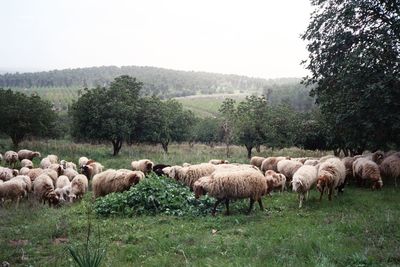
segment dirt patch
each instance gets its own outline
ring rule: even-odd
[[[53,240],[53,244],[57,245],[64,244],[69,242],[69,239],[65,237],[59,237],[61,238],[56,238]]]
[[[19,240],[9,240],[9,244],[14,247],[21,246],[25,246],[27,245],[29,241],[27,240],[17,239]]]

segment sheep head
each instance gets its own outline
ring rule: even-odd
[[[303,186],[303,184],[301,180],[295,179],[297,180],[292,180],[292,189],[294,192],[298,192]]]
[[[193,188],[193,190],[195,194],[195,198],[198,199],[203,195],[206,195],[207,192],[206,191],[202,185],[195,184]]]

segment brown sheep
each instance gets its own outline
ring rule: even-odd
[[[395,187],[397,187],[397,180],[400,176],[400,153],[399,155],[395,154],[393,154],[384,159],[380,165],[380,171],[382,175],[386,178],[394,178]]]
[[[131,166],[133,171],[141,171],[145,174],[147,174],[151,172],[153,168],[154,164],[153,162],[147,159],[143,159],[138,161],[133,161],[131,162]]]
[[[137,184],[144,176],[143,172],[139,171],[121,170],[109,169],[105,171],[95,175],[93,178],[92,186],[93,190],[93,198],[101,197],[113,192],[122,192],[128,190],[132,186]]]
[[[23,149],[18,151],[18,157],[21,162],[23,159],[27,159],[31,161],[36,157],[41,157],[41,156],[40,152],[34,151]]]
[[[286,188],[286,180],[287,180],[284,174],[280,173],[276,173],[276,172],[272,170],[268,170],[265,174],[267,185],[267,194],[270,194],[272,190],[277,189],[279,189],[280,192],[283,192]]]
[[[6,182],[0,183],[0,203],[2,203],[2,201],[7,200],[16,201],[16,207],[18,207],[20,199],[26,196],[27,194],[26,190],[24,189],[22,184],[18,181],[14,180],[14,181],[11,180]]]
[[[372,189],[380,189],[383,185],[383,184],[380,173],[379,166],[373,161],[366,158],[359,158],[353,162],[353,175],[357,180],[359,185],[362,185],[366,180],[370,180],[372,183]]]
[[[250,164],[259,168],[261,168],[261,166],[262,162],[267,158],[257,156],[253,156],[250,161]]]
[[[332,194],[335,189],[339,189],[337,190],[341,193],[345,183],[346,171],[345,166],[342,161],[338,158],[329,158],[319,166],[318,173],[317,189],[319,190],[320,194],[320,202],[326,187],[328,190],[328,197],[331,202],[332,199]]]
[[[59,199],[55,191],[54,192],[54,187],[53,180],[46,174],[40,174],[33,182],[33,190],[36,197],[39,201],[43,201],[43,205],[47,201],[50,207],[55,206],[59,204]]]
[[[102,172],[103,168],[103,166],[99,163],[93,160],[89,160],[86,165],[84,165],[81,167],[82,173],[83,174],[90,180],[91,179],[97,174]]]
[[[88,189],[88,180],[86,176],[81,174],[79,174],[73,178],[71,182],[71,193],[69,196],[69,197],[72,203],[74,201],[77,199],[81,199]]]
[[[4,158],[5,162],[10,166],[13,166],[11,167],[15,168],[15,164],[16,164],[18,160],[18,156],[17,152],[13,151],[7,151],[6,153],[5,151]]]
[[[290,157],[268,157],[262,162],[261,166],[261,170],[264,174],[267,170],[273,170],[276,172],[278,172],[277,167],[277,165],[279,161],[287,159],[290,160]]]

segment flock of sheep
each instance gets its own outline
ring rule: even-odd
[[[249,164],[230,163],[225,160],[211,160],[207,163],[174,165],[156,164],[147,159],[131,162],[131,169],[105,169],[101,164],[86,157],[79,158],[78,167],[74,162],[60,161],[56,155],[48,155],[41,160],[39,168],[34,168],[32,161],[33,157],[41,157],[40,153],[24,149],[17,152],[7,151],[3,157],[0,153],[0,161],[4,160],[9,167],[0,167],[0,199],[1,203],[7,200],[15,201],[18,207],[19,200],[32,194],[38,200],[53,206],[75,201],[82,198],[91,186],[94,198],[102,197],[113,192],[124,192],[144,179],[146,175],[151,172],[174,179],[189,187],[194,192],[196,199],[206,194],[216,199],[212,214],[215,215],[217,206],[222,202],[226,204],[226,213],[229,214],[229,200],[250,198],[249,213],[252,209],[255,201],[263,210],[262,197],[269,194],[274,190],[284,191],[290,185],[293,191],[298,193],[299,209],[314,185],[320,193],[320,202],[325,192],[332,201],[332,195],[342,192],[345,185],[354,179],[360,186],[368,182],[373,189],[380,189],[383,185],[383,178],[394,178],[397,187],[396,177],[400,177],[400,152],[378,152],[352,157],[339,158],[331,155],[320,158],[260,157],[252,157]],[[15,169],[19,161],[21,169]]]

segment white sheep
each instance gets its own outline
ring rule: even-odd
[[[56,185],[55,192],[61,202],[66,202],[70,201],[71,187],[71,183],[68,177],[64,175],[60,175],[62,176],[59,176],[56,182]]]
[[[0,180],[7,181],[16,176],[19,174],[18,170],[8,168],[4,167],[0,167]]]
[[[15,164],[16,164],[18,160],[18,156],[17,152],[13,151],[7,151],[6,153],[5,151],[4,158],[5,162],[10,166],[13,166],[11,167],[15,168]]]
[[[71,192],[69,196],[71,202],[72,202],[78,199],[81,199],[83,196],[88,190],[88,180],[86,176],[82,174],[79,174],[72,179],[70,189],[71,187]]]
[[[153,167],[153,162],[147,159],[143,159],[138,161],[133,161],[131,162],[131,166],[133,171],[141,171],[146,174],[150,173],[152,171]]]
[[[69,178],[66,176],[64,175],[62,175],[58,177],[56,182],[56,186],[54,187],[58,188],[62,188],[66,186],[70,186],[71,183]]]
[[[63,175],[67,176],[68,177],[71,182],[73,178],[79,174],[77,171],[72,168],[67,168],[63,170]]]
[[[40,168],[45,169],[50,167],[52,163],[50,159],[46,157],[47,158],[43,158],[40,163]]]
[[[25,189],[23,187],[21,182],[17,181],[11,181],[11,180],[6,182],[0,183],[0,203],[3,201],[7,200],[16,201],[16,207],[18,207],[20,199],[24,197],[27,193]]]
[[[217,159],[212,159],[208,162],[211,164],[217,165],[224,164],[229,164],[229,161],[225,160]]]
[[[292,187],[293,191],[298,193],[299,204],[299,208],[302,208],[303,202],[306,196],[307,196],[308,199],[309,192],[312,186],[316,183],[318,178],[317,173],[317,168],[314,166],[307,165],[303,165],[294,173],[292,181]]]
[[[51,154],[46,157],[50,160],[50,162],[53,164],[59,163],[58,156]]]
[[[215,215],[216,209],[220,202],[225,201],[227,215],[229,212],[229,200],[234,199],[250,198],[250,206],[248,212],[252,210],[254,202],[258,202],[261,210],[263,210],[263,206],[261,198],[267,193],[267,184],[266,179],[261,172],[254,169],[246,169],[248,170],[231,171],[233,172],[225,171],[216,171],[209,176],[209,178],[201,178],[200,182],[195,181],[194,188],[195,197],[198,198],[202,195],[206,194],[217,199],[211,215]]]
[[[75,163],[66,161],[67,160],[61,160],[60,163],[61,166],[62,164],[63,169],[71,168],[76,171],[77,171],[77,167]]]
[[[27,159],[22,159],[21,161],[21,165],[22,169],[24,167],[31,169],[34,167],[33,162],[31,160]]]
[[[208,163],[200,163],[202,164],[197,164],[189,166],[183,175],[175,177],[176,180],[181,182],[188,186],[191,190],[193,187],[193,185],[195,181],[201,177],[209,175],[215,171],[217,167],[218,166]],[[217,165],[220,166],[222,165]]]
[[[93,194],[94,198],[101,197],[113,192],[122,192],[128,190],[132,186],[138,183],[144,177],[144,173],[140,171],[120,170],[109,169],[105,171],[95,175],[93,178],[92,186],[93,190]]]
[[[24,160],[22,159],[27,159],[31,161],[36,157],[41,157],[41,156],[40,152],[28,150],[26,149],[22,149],[24,150],[19,150],[17,154],[20,161]]]
[[[304,164],[305,165],[316,166],[320,163],[318,159],[309,159],[305,161]]]
[[[20,182],[26,192],[29,193],[32,191],[32,183],[30,177],[26,175],[19,175],[17,176],[12,178],[10,181],[15,181]]]
[[[192,164],[186,162],[182,164],[182,167],[188,167],[192,165]]]
[[[277,164],[277,171],[282,174],[288,179],[291,180],[293,176],[293,175],[303,164],[299,161],[290,160],[284,159],[286,160],[280,160]]]
[[[320,193],[320,202],[326,187],[328,190],[328,197],[331,202],[332,198],[332,193],[336,188],[341,193],[345,185],[346,169],[344,163],[338,158],[329,158],[324,162],[319,165],[318,171],[318,175],[317,188]]]
[[[85,165],[86,165],[89,160],[87,157],[80,157],[78,161],[79,168],[80,168]]]
[[[40,174],[33,182],[33,189],[35,197],[40,201],[43,201],[44,205],[48,201],[49,206],[55,206],[59,203],[59,199],[57,195],[54,190],[54,186],[53,181],[47,174]]]
[[[20,175],[28,175],[28,174],[31,169],[32,168],[22,167],[19,172]]]

